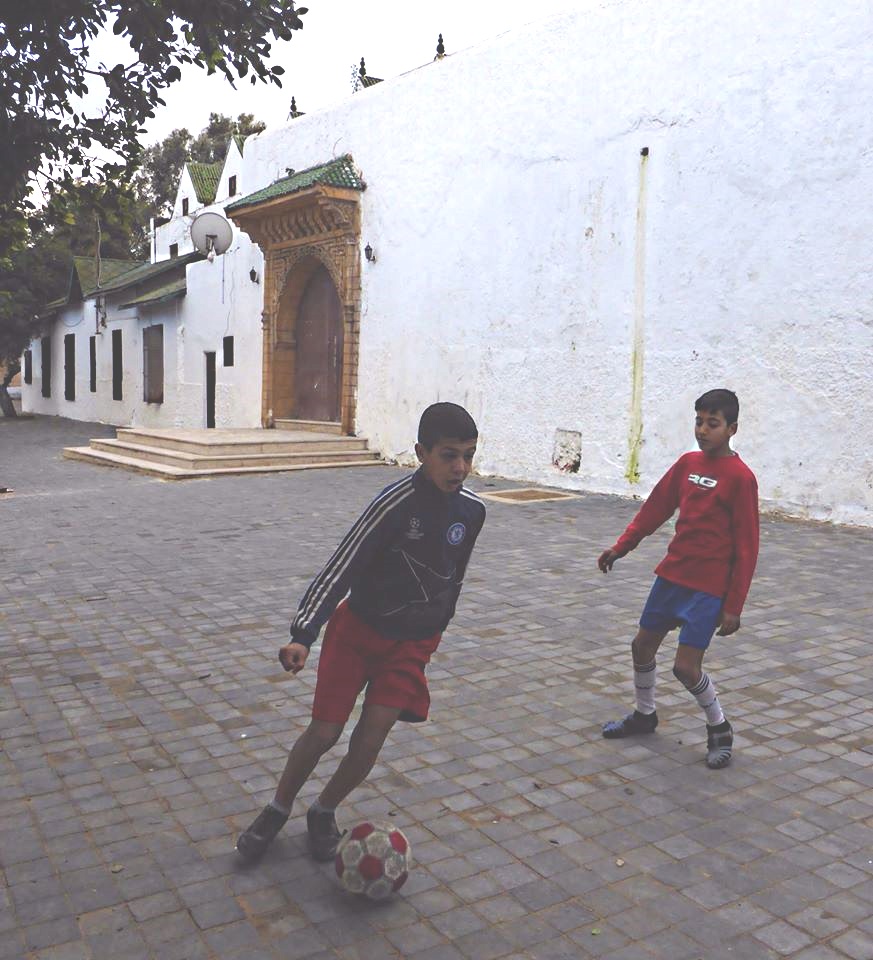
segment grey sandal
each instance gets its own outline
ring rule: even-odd
[[[732,759],[733,732],[728,720],[716,726],[707,725],[707,749],[706,764],[711,769],[719,769],[728,765]]]

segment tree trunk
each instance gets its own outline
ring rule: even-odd
[[[9,384],[20,369],[20,364],[13,364],[7,370],[5,376],[0,384],[0,410],[5,417],[12,418],[17,417],[16,410],[7,390]]]
[[[16,410],[4,384],[0,384],[0,410],[5,417],[9,418],[13,418],[17,417]]]

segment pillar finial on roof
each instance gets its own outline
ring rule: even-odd
[[[290,119],[295,119],[304,115],[304,113],[298,110],[296,102],[296,98],[292,95],[291,105],[288,117]]]
[[[436,55],[434,59],[442,59],[445,55],[445,48],[441,32],[438,37],[438,41],[436,49]]]
[[[379,78],[368,75],[364,56],[360,61],[360,66],[356,73],[353,66],[353,92],[357,92],[358,90],[370,87],[381,82],[381,78]]]

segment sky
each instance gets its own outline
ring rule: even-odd
[[[207,123],[211,111],[236,116],[241,112],[252,113],[271,128],[286,121],[293,94],[299,111],[308,112],[333,104],[352,94],[352,68],[365,56],[368,74],[385,79],[399,75],[434,59],[438,34],[443,34],[446,51],[449,55],[522,25],[584,4],[584,0],[447,0],[437,3],[415,0],[301,0],[297,5],[308,7],[303,30],[296,31],[292,41],[275,43],[270,64],[285,67],[282,88],[261,83],[254,86],[247,79],[238,83],[235,91],[220,73],[210,77],[195,67],[184,68],[182,78],[163,94],[167,104],[147,126],[143,142],[148,145],[163,138],[175,128],[184,127],[196,135]],[[131,60],[123,39],[105,33],[92,48],[92,60],[112,64]]]

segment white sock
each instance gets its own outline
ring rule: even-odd
[[[634,664],[634,680],[636,700],[636,708],[638,712],[647,715],[655,712],[656,661],[653,659],[650,664],[640,665]]]
[[[706,673],[702,673],[700,681],[694,686],[688,688],[690,693],[694,696],[698,704],[705,712],[707,724],[713,726],[723,723],[725,719],[714,685]]]
[[[285,816],[289,816],[291,811],[290,807],[286,807],[274,799],[270,801],[269,806],[276,810]]]
[[[315,800],[312,805],[310,809],[317,814],[331,813],[331,814],[335,813],[335,808],[330,808],[325,806],[321,804],[319,800]]]

